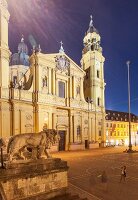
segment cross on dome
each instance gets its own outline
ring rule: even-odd
[[[59,53],[64,53],[63,42],[61,40],[60,44],[61,44],[60,48]]]

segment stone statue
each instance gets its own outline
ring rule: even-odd
[[[27,154],[31,155],[30,158],[31,159],[38,159],[43,157],[47,157],[47,158],[51,157],[47,150],[48,149],[55,143],[58,141],[57,132],[56,130],[52,129],[46,129],[41,132],[37,133],[28,133],[17,135],[14,136],[10,138],[7,148],[8,157],[9,161],[22,159],[24,160],[28,159]]]

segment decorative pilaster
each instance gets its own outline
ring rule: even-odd
[[[72,81],[72,75],[69,80],[69,97],[72,98],[72,84],[73,86]]]
[[[56,80],[55,73],[55,69],[53,69],[53,84],[52,82],[53,86],[53,95],[57,94],[56,93]]]
[[[73,75],[72,80],[72,87],[73,85],[72,90],[72,97],[75,98],[75,89],[76,85],[75,81],[75,77]]]
[[[83,87],[83,78],[81,78],[80,87],[81,88],[80,95],[82,100],[84,100],[84,96]]]
[[[51,93],[51,82],[52,84],[51,79],[51,68],[49,68],[48,71],[48,91],[50,95]]]
[[[52,113],[52,128],[55,129],[56,129],[57,120],[57,116],[56,113]]]

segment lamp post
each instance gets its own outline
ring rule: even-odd
[[[128,61],[126,62],[128,73],[128,106],[129,120],[129,144],[128,148],[129,146],[128,152],[132,152],[132,148],[131,137],[131,120],[130,107],[130,80],[129,71],[130,61]]]

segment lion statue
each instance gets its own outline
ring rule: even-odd
[[[25,157],[25,153],[31,154],[31,159],[38,159],[43,157],[47,157],[47,158],[51,157],[48,151],[46,150],[48,149],[54,144],[59,141],[58,140],[57,131],[53,129],[46,129],[48,130],[44,130],[38,133],[28,133],[12,136],[14,137],[11,137],[8,143],[7,150],[8,156],[8,160],[10,161],[20,159],[24,159],[22,160],[28,159],[26,155]],[[35,157],[34,155],[35,153]]]

